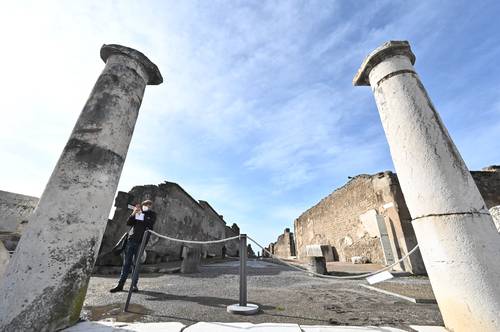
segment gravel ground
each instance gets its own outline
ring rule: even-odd
[[[427,280],[413,280],[410,282],[405,282],[407,278],[401,278],[404,280],[394,279],[388,282],[383,282],[373,285],[373,287],[392,292],[405,296],[418,299],[429,300],[435,300],[435,297],[432,288],[430,284]]]
[[[226,306],[238,302],[239,287],[238,262],[232,261],[202,266],[199,273],[192,274],[144,275],[139,282],[140,292],[132,295],[132,313],[121,313],[127,294],[126,292],[112,294],[108,291],[116,284],[117,276],[96,276],[91,278],[84,306],[83,317],[92,320],[112,318],[122,321],[140,321],[144,322],[177,321],[189,325],[199,321],[240,322],[262,323],[267,322],[293,323],[315,325],[366,325],[399,327],[410,331],[408,325],[444,325],[436,304],[415,304],[363,288],[359,284],[363,282],[359,280],[329,280],[314,278],[284,266],[261,261],[249,260],[248,301],[259,305],[262,312],[253,316],[240,316],[227,313]],[[408,284],[423,282],[422,279],[405,278]]]

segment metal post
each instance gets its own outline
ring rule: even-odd
[[[137,254],[136,255],[136,260],[135,262],[131,280],[132,280],[130,286],[124,310],[126,313],[128,310],[129,305],[131,297],[133,285],[137,282],[140,268],[140,261],[144,252],[145,248],[150,236],[150,232],[147,229],[143,235],[143,236],[140,248]]]
[[[239,305],[243,307],[247,306],[247,271],[246,267],[247,261],[247,239],[246,234],[241,234],[240,237],[240,286]]]

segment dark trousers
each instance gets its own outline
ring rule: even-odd
[[[129,240],[126,245],[125,252],[125,256],[123,264],[119,281],[120,284],[124,284],[129,274],[130,273],[135,262],[138,251],[140,245],[141,244],[134,241]]]

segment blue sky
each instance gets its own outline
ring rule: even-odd
[[[367,87],[352,87],[351,80],[366,54],[387,40],[409,40],[417,58],[416,69],[470,169],[500,163],[500,19],[500,3],[492,1],[226,1],[33,1],[3,2],[0,6],[0,25],[3,45],[0,54],[2,69],[0,108],[4,121],[0,135],[0,151],[2,155],[0,189],[39,197],[64,146],[75,122],[103,66],[98,54],[102,43],[119,43],[142,51],[159,66],[165,80],[164,84],[147,88],[118,190],[128,191],[135,185],[160,183],[165,180],[177,182],[197,199],[207,200],[229,223],[237,222],[244,231],[266,244],[272,241],[304,211],[347,181],[348,176],[394,169],[371,90]]]

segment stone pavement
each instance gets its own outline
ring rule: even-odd
[[[153,274],[141,276],[139,283],[140,292],[132,295],[130,312],[124,314],[123,309],[127,292],[110,294],[108,290],[116,284],[118,276],[95,276],[91,278],[82,316],[86,319],[93,321],[108,319],[129,323],[168,322],[179,322],[188,326],[201,322],[220,322],[227,323],[244,322],[256,324],[267,323],[285,323],[302,325],[341,326],[385,326],[411,331],[409,325],[443,325],[437,304],[417,304],[366,289],[359,285],[364,280],[329,280],[314,278],[285,266],[258,260],[248,260],[248,302],[259,304],[261,311],[255,316],[242,316],[226,313],[227,306],[238,302],[239,287],[238,263],[233,261],[224,262],[202,266],[199,273],[187,274]],[[420,282],[421,278],[398,278],[409,283]]]
[[[96,322],[86,322],[82,322],[70,328],[63,330],[67,332],[121,332],[119,331],[155,332],[238,332],[243,330],[253,332],[405,332],[397,328],[368,326],[362,327],[340,326],[336,327],[326,326],[314,326],[291,324],[269,323],[265,324],[235,323],[202,322],[194,324],[188,327],[180,323],[175,322],[161,323],[127,323],[102,321]],[[411,326],[415,332],[446,332],[445,327],[433,326]]]

